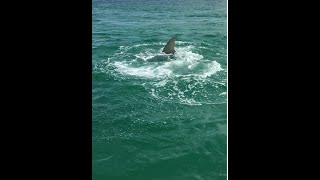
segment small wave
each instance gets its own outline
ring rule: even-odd
[[[210,17],[210,14],[194,14],[193,15],[189,15],[186,17]]]
[[[98,162],[105,161],[106,161],[113,157],[113,155],[109,156],[106,158],[99,159],[97,160]]]
[[[227,95],[227,92],[223,92],[219,94],[219,96],[223,96]]]

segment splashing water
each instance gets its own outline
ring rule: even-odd
[[[194,44],[182,41],[177,41],[176,52],[174,56],[161,53],[164,43],[149,43],[138,44],[131,46],[120,46],[117,52],[110,58],[108,60],[97,63],[94,69],[95,72],[103,72],[117,79],[138,79],[143,80],[140,85],[144,87],[149,93],[153,97],[159,100],[164,101],[178,102],[184,104],[194,105],[209,104],[214,104],[225,103],[226,101],[225,97],[220,95],[226,92],[226,84],[223,82],[217,82],[212,77],[220,71],[224,70],[218,62],[214,60],[205,59],[201,54],[193,51],[197,46]],[[158,61],[152,62],[156,57]]]

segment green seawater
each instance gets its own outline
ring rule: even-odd
[[[227,0],[92,0],[92,7],[92,144],[92,179],[97,180],[111,180],[115,179],[134,180],[227,180]],[[175,49],[175,55],[166,55],[161,52],[167,41],[175,35],[177,38]]]

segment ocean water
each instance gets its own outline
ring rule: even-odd
[[[111,180],[115,179],[142,180],[227,180],[227,0],[92,0],[92,7],[92,144],[92,179],[97,180]],[[166,55],[161,52],[167,41],[175,35],[177,38],[175,49],[175,55]]]

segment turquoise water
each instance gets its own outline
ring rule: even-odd
[[[92,168],[94,180],[102,179],[175,180],[190,180],[194,179],[223,180],[227,179],[227,56],[227,0],[221,0],[111,0],[93,0],[92,19],[92,59],[93,63],[92,82]],[[177,37],[175,56],[166,55],[161,52],[167,41],[173,36]]]

